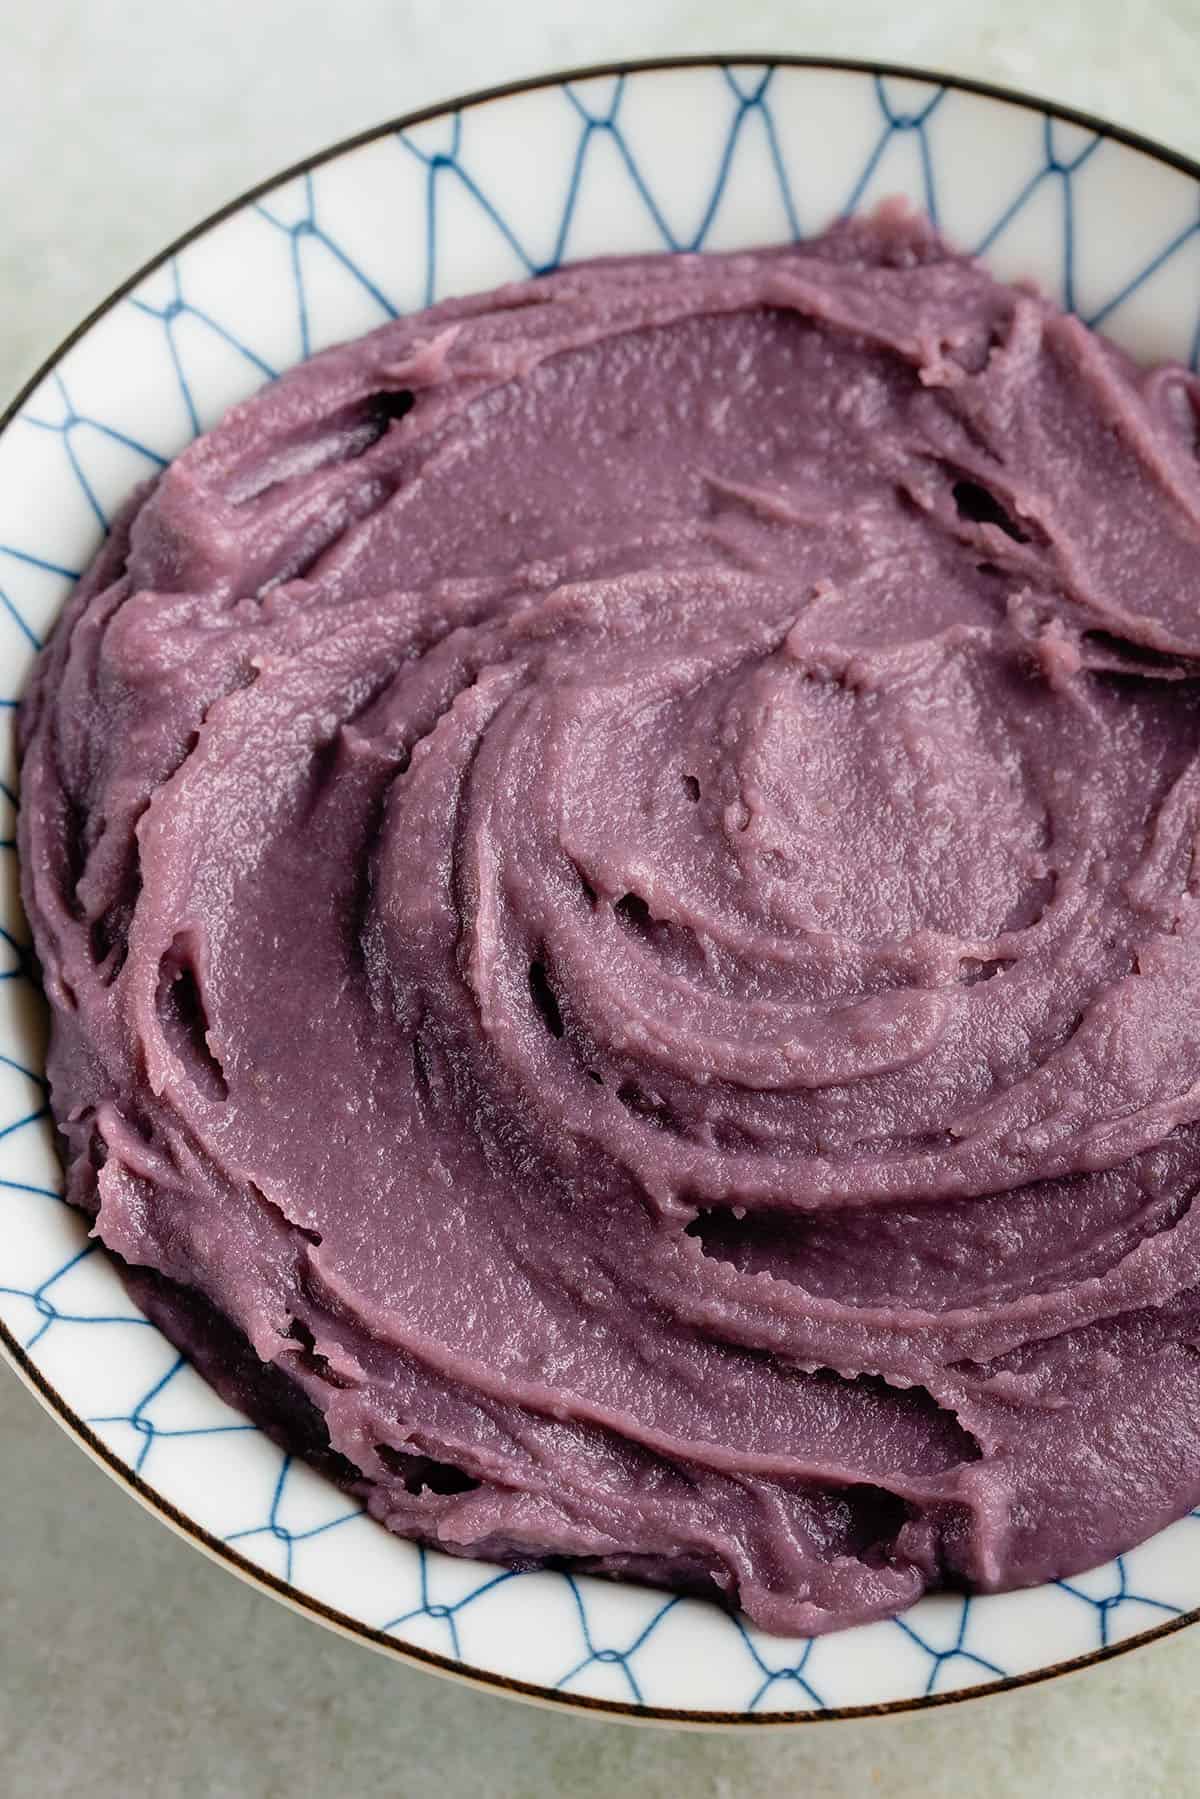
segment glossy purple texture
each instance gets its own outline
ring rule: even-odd
[[[25,896],[55,1018],[50,1071],[74,1199],[129,1264],[151,1313],[217,1381],[348,1484],[390,1528],[473,1556],[570,1563],[724,1595],[766,1628],[809,1633],[896,1611],[936,1584],[1007,1587],[1081,1569],[1144,1537],[1200,1500],[1200,1222],[1200,965],[1194,852],[1200,809],[1200,510],[1194,381],[1179,368],[1144,374],[1077,322],[958,257],[893,213],[785,251],[612,261],[439,307],[318,357],[231,413],[133,502],[71,602],[25,701],[21,823]]]

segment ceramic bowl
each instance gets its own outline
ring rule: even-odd
[[[310,353],[433,300],[602,253],[740,247],[798,237],[891,194],[906,194],[1003,277],[1029,277],[1143,358],[1196,359],[1200,349],[1200,167],[1116,129],[1028,98],[941,76],[823,62],[707,59],[560,75],[437,107],[323,152],[234,203],[162,253],[79,328],[8,411],[0,431],[0,869],[0,1338],[11,1361],[63,1425],[138,1499],[226,1565],[310,1615],[399,1658],[565,1707],[687,1722],[799,1721],[928,1705],[1046,1676],[1131,1646],[1200,1616],[1200,1512],[1086,1576],[1000,1597],[929,1596],[902,1617],[810,1641],[768,1638],[709,1603],[556,1572],[515,1573],[450,1558],[396,1539],[222,1403],[137,1310],[83,1220],[64,1204],[41,1070],[42,1010],[16,890],[12,717],[32,656],[123,498],[236,401]]]

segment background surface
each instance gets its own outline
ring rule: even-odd
[[[559,1716],[474,1692],[372,1655],[253,1592],[145,1515],[74,1447],[5,1370],[0,1370],[0,1791],[8,1799],[80,1793],[91,1799],[317,1799],[347,1791],[457,1799],[541,1799],[626,1794],[635,1799],[921,1795],[923,1799],[1054,1794],[1056,1799],[1181,1799],[1200,1790],[1200,1627],[1048,1686],[900,1719],[706,1736]],[[906,61],[994,79],[1085,107],[1200,157],[1200,0],[899,0],[735,0],[108,0],[2,0],[0,25],[0,405],[107,291],[181,230],[252,183],[330,140],[457,93],[553,68],[617,58],[719,50],[826,53]]]

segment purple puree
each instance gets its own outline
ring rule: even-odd
[[[1146,373],[1044,300],[1003,285],[895,212],[785,251],[612,261],[447,304],[319,356],[232,412],[135,499],[71,601],[25,700],[22,839],[25,894],[55,1020],[49,1066],[70,1186],[166,1331],[288,1441],[326,1461],[390,1528],[471,1556],[577,1565],[724,1596],[766,1629],[813,1632],[895,1612],[935,1585],[1006,1588],[1081,1569],[1147,1536],[1200,1498],[1200,898],[1200,508],[1194,381],[1176,366]]]

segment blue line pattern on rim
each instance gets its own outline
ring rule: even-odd
[[[439,198],[444,184],[451,181],[498,230],[527,276],[553,271],[565,257],[587,163],[602,137],[615,145],[638,203],[655,227],[665,251],[695,251],[705,248],[750,118],[760,118],[769,145],[769,161],[793,239],[803,236],[802,222],[772,109],[771,89],[779,68],[769,64],[757,71],[731,66],[721,69],[729,104],[712,184],[692,233],[674,231],[650,177],[642,170],[621,122],[630,79],[617,76],[606,105],[596,106],[570,82],[559,90],[575,122],[568,183],[549,256],[539,258],[507,221],[501,199],[492,195],[469,161],[466,113],[451,114],[450,142],[446,150],[426,151],[406,130],[397,134],[398,145],[426,168],[424,305],[439,298],[438,239]],[[1075,304],[1076,233],[1074,183],[1107,140],[1099,133],[1070,155],[1058,146],[1059,121],[1047,113],[1042,118],[1041,159],[1020,181],[1012,198],[967,248],[981,255],[999,243],[1047,183],[1060,191],[1062,238],[1061,299],[1069,308]],[[320,218],[315,174],[303,175],[304,204],[297,218],[286,219],[266,200],[255,203],[254,214],[289,241],[300,358],[313,350],[304,244],[317,245],[377,306],[381,321],[398,315],[402,308],[339,242]],[[842,210],[848,214],[858,206],[894,138],[911,134],[919,145],[926,208],[936,224],[940,216],[930,126],[951,90],[935,87],[915,110],[893,102],[887,82],[877,75],[873,85],[880,129],[860,172],[848,190]],[[230,326],[185,296],[178,257],[169,264],[172,296],[157,306],[135,293],[125,303],[161,327],[193,434],[201,429],[200,415],[186,372],[176,330],[180,318],[193,318],[267,380],[281,372]],[[63,415],[50,420],[25,410],[23,424],[59,435],[73,475],[103,530],[110,523],[77,453],[75,437],[89,429],[120,443],[146,460],[148,474],[167,460],[150,446],[74,408],[60,374],[54,375]],[[1101,325],[1200,234],[1200,195],[1195,219],[1158,248],[1120,287],[1086,315],[1087,324]],[[58,574],[72,574],[16,546],[0,543],[0,553]],[[0,602],[35,645],[40,641],[23,613],[0,584]],[[1200,367],[1200,309],[1191,349],[1193,366]]]
[[[721,69],[727,114],[714,124],[715,169],[690,233],[673,228],[652,174],[642,167],[624,122],[631,80],[616,76],[601,101],[594,83],[564,83],[558,90],[567,121],[565,190],[546,256],[535,251],[507,216],[503,198],[471,162],[470,110],[449,115],[449,141],[443,150],[425,149],[410,130],[396,133],[395,149],[424,168],[423,303],[440,297],[439,222],[451,186],[499,232],[520,271],[536,276],[567,258],[588,163],[603,143],[619,157],[633,202],[657,233],[664,251],[704,249],[752,126],[762,133],[783,216],[794,240],[805,228],[772,106],[777,67]],[[615,1636],[603,1626],[587,1584],[566,1573],[478,1569],[479,1579],[464,1590],[465,1566],[417,1546],[407,1591],[391,1611],[383,1594],[372,1627],[403,1639],[424,1623],[435,1628],[419,1639],[458,1659],[470,1648],[464,1632],[470,1616],[516,1579],[557,1583],[566,1599],[574,1639],[552,1684],[569,1692],[597,1668],[611,1670],[616,1695],[636,1705],[656,1703],[643,1670],[646,1656],[686,1602],[664,1597],[634,1632]],[[333,1532],[346,1544],[351,1530],[377,1530],[364,1511],[261,1438],[276,1467],[263,1510],[225,1533],[223,1540],[287,1581],[305,1585],[305,1563]],[[173,1357],[129,1408],[88,1418],[132,1470],[151,1481],[165,1445],[194,1440],[219,1460],[226,1441],[259,1433],[231,1412],[212,1423],[211,1397],[182,1357]],[[298,353],[306,357],[314,347],[310,257],[320,257],[373,304],[381,320],[397,316],[402,306],[341,242],[321,210],[320,169],[299,179],[299,213],[287,218],[274,193],[249,209],[265,231],[286,241],[293,289]],[[781,1646],[751,1630],[743,1620],[713,1612],[714,1624],[742,1645],[745,1686],[722,1696],[721,1709],[755,1712],[768,1700],[807,1710],[846,1702],[822,1681],[829,1637]],[[167,298],[153,303],[140,289],[122,303],[161,334],[191,434],[203,426],[180,326],[186,319],[263,381],[281,372],[237,327],[189,296],[179,256],[165,265]],[[940,1609],[890,1621],[897,1648],[918,1660],[917,1689],[935,1695],[964,1676],[973,1685],[1010,1672],[981,1646],[976,1627],[980,1601],[942,1595]],[[1069,152],[1059,141],[1060,123],[1043,116],[1039,159],[1018,174],[1014,193],[972,244],[978,253],[993,249],[1045,188],[1057,189],[1061,216],[1061,290],[1068,307],[1077,298],[1075,183],[1106,146],[1099,133]],[[152,475],[169,460],[160,449],[75,405],[61,372],[55,372],[16,422],[25,431],[58,439],[69,476],[102,533],[111,521],[82,453],[87,438],[98,438],[129,453]],[[79,1222],[79,1239],[61,1264],[34,1285],[0,1284],[0,1295],[28,1314],[24,1348],[41,1347],[51,1333],[106,1327],[153,1329],[138,1311],[94,1310],[71,1299],[72,1282],[101,1251]],[[859,206],[897,137],[916,140],[925,205],[936,222],[940,215],[938,171],[931,132],[950,90],[926,85],[917,105],[901,106],[883,77],[872,82],[879,124],[859,173],[847,189],[843,211]],[[1120,1558],[1091,1575],[1053,1583],[1065,1600],[1090,1614],[1095,1649],[1184,1608],[1135,1589]],[[1087,317],[1101,324],[1200,235],[1200,194],[1195,214]],[[17,543],[0,543],[0,570],[54,583],[55,598],[78,572]],[[0,1126],[0,1142],[46,1119],[46,1083],[35,1069],[4,1057],[34,1088],[30,1105]],[[29,949],[0,928],[0,981],[33,981]],[[0,610],[33,650],[40,645],[42,612],[32,619],[0,579]],[[0,1192],[59,1203],[52,1187],[0,1176]],[[178,1422],[178,1400],[188,1403],[189,1384],[209,1401],[196,1423]],[[290,1512],[297,1480],[307,1484],[297,1517]],[[15,814],[16,794],[0,781],[0,800]],[[4,827],[0,855],[14,852],[13,831]],[[0,696],[0,709],[13,710],[16,693]],[[1200,362],[1200,316],[1191,361]]]

